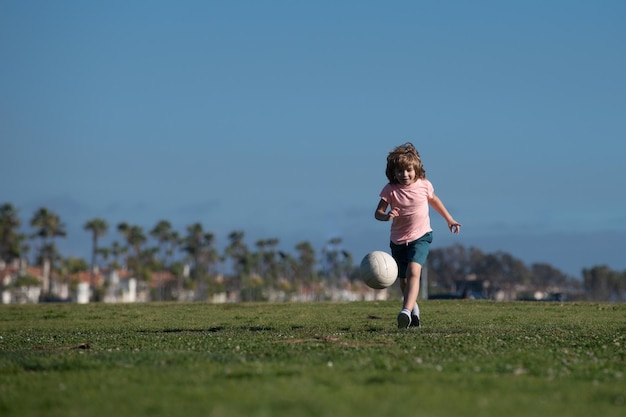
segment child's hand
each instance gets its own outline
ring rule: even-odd
[[[460,230],[461,224],[460,224],[456,222],[451,222],[447,224],[451,232],[455,234],[459,234]]]
[[[388,214],[389,218],[389,220],[392,220],[394,218],[399,216],[400,210],[398,207],[391,209]]]

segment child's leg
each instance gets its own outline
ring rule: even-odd
[[[402,295],[404,301],[405,292],[407,285],[407,280],[406,278],[402,278],[401,280],[400,278],[400,287]],[[417,301],[415,305],[412,309],[411,308],[412,314],[419,316],[419,307],[417,303]]]
[[[407,267],[407,277],[405,282],[401,282],[401,287],[405,284],[403,289],[404,299],[403,309],[410,311],[412,311],[416,305],[419,293],[420,287],[420,279],[422,266],[418,263],[414,262],[410,262]]]
[[[401,278],[400,281],[400,286],[401,292],[403,296],[404,297],[407,284],[407,279],[405,278]]]

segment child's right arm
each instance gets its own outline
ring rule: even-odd
[[[382,198],[379,203],[375,212],[375,219],[381,221],[388,221],[392,219],[398,215],[398,208],[392,208],[387,214],[387,208],[389,204]]]

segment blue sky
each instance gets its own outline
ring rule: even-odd
[[[358,260],[368,251],[388,248],[388,223],[375,222],[373,214],[384,179],[386,152],[406,141],[412,141],[421,153],[429,179],[451,213],[464,225],[461,236],[450,236],[441,218],[431,211],[436,248],[458,243],[488,251],[506,251],[528,263],[547,262],[577,277],[582,268],[605,264],[619,271],[626,269],[626,199],[625,194],[626,108],[626,1],[583,1],[317,1],[33,1],[3,0],[0,6],[0,201],[14,204],[27,224],[35,210],[43,205],[58,213],[67,226],[68,238],[57,243],[65,256],[87,256],[91,241],[81,225],[95,217],[105,218],[112,227],[104,242],[120,239],[113,227],[122,220],[149,229],[162,219],[169,219],[180,232],[196,221],[215,234],[220,247],[232,230],[245,230],[248,245],[261,238],[279,237],[281,250],[292,251],[296,243],[308,239],[318,250],[332,237],[342,237],[344,247]]]

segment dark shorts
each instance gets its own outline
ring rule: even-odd
[[[398,245],[391,242],[390,243],[391,252],[398,265],[399,278],[403,279],[406,278],[406,273],[407,267],[410,262],[415,262],[423,266],[426,260],[432,240],[432,232],[428,232],[417,240],[404,244]]]

